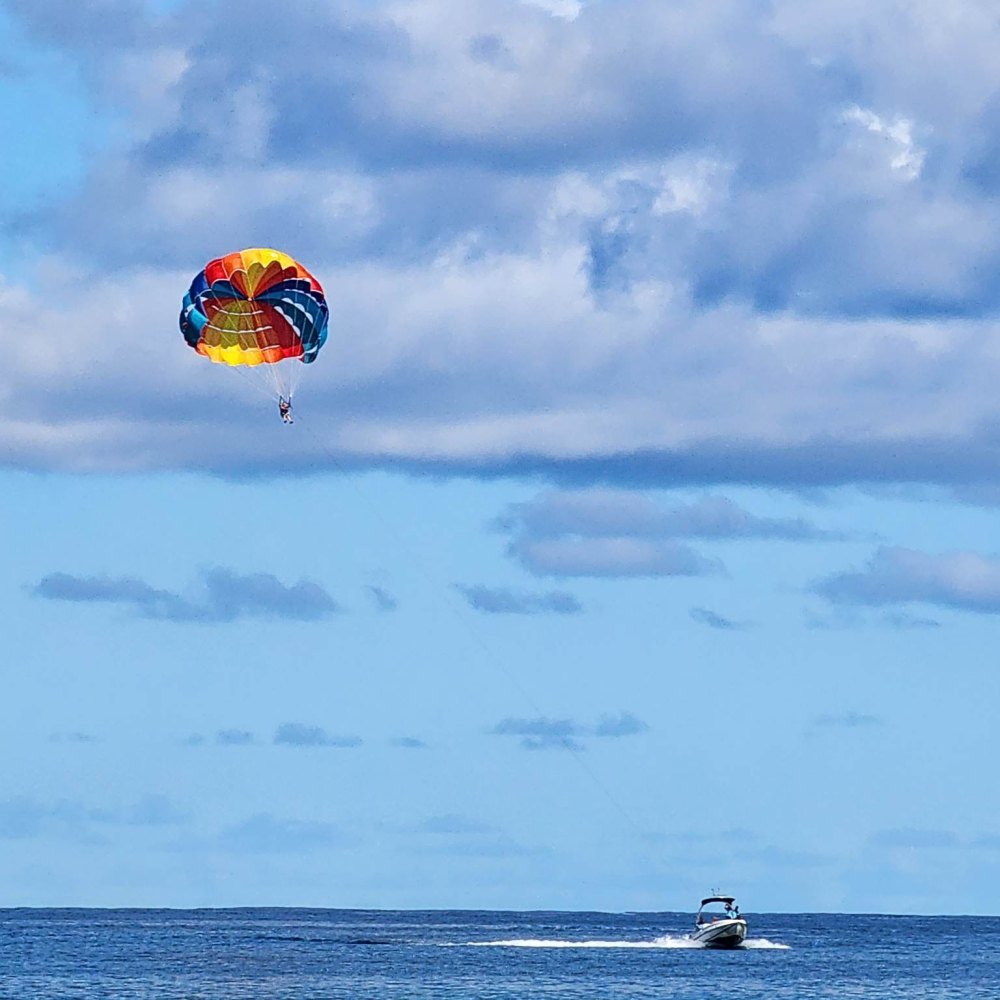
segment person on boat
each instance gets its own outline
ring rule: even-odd
[[[279,396],[278,408],[281,419],[284,423],[289,424],[293,423],[291,412],[291,401],[282,396]]]

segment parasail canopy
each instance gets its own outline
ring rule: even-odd
[[[327,338],[329,311],[321,284],[308,270],[288,255],[274,249],[254,248],[240,251],[210,261],[194,279],[184,299],[180,319],[180,327],[187,343],[198,353],[217,363],[232,366],[276,365],[282,361],[294,359],[306,364],[313,362]]]

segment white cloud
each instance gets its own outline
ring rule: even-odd
[[[1000,614],[1000,557],[968,551],[933,554],[900,547],[881,547],[863,570],[833,574],[816,585],[815,590],[832,601],[847,604],[879,606],[921,602],[948,608],[991,614]]]
[[[86,12],[56,0],[19,2],[13,8],[79,64],[85,80],[128,115],[127,136],[93,164],[79,194],[20,224],[25,237],[53,249],[33,288],[0,285],[2,462],[79,469],[297,467],[338,457],[452,465],[487,472],[589,467],[579,475],[621,483],[628,473],[660,481],[814,481],[995,478],[993,390],[1000,368],[992,327],[1000,213],[987,179],[969,180],[970,163],[991,164],[1000,135],[987,111],[1000,77],[986,41],[997,36],[973,3],[958,2],[947,17],[927,2],[892,8],[722,2],[515,5],[504,0],[404,0],[297,7],[262,33],[254,12],[234,20],[229,0],[204,11],[212,50],[192,45],[183,18],[152,18],[122,3],[113,48],[102,46],[100,24]],[[180,300],[193,274],[213,255],[247,245],[285,246],[322,278],[331,299],[331,340],[306,380],[300,413],[318,433],[270,438],[251,392],[186,349],[175,329]],[[965,41],[969,63],[928,88],[919,79],[931,50],[957,63]],[[140,95],[123,85],[148,56],[150,75]]]
[[[940,442],[939,454],[925,454],[926,476],[957,477],[961,469],[987,460],[994,385],[1000,373],[1000,359],[989,324],[972,321],[819,321],[788,314],[764,316],[731,304],[706,311],[650,280],[605,308],[587,291],[582,247],[570,244],[533,254],[503,255],[400,268],[389,264],[317,268],[332,301],[331,341],[304,378],[301,413],[319,436],[271,438],[260,430],[273,417],[266,403],[230,371],[211,365],[183,344],[175,318],[192,273],[140,271],[94,278],[63,272],[56,294],[35,297],[20,287],[0,289],[5,325],[0,332],[6,363],[0,374],[5,461],[32,466],[84,469],[269,467],[273,462],[321,461],[332,451],[377,462],[386,459],[494,464],[534,456],[543,461],[595,460],[638,452],[697,456],[761,480],[792,475],[753,459],[755,454],[798,450],[790,459],[806,477],[822,477],[836,455],[845,477],[880,478],[890,451],[898,463],[926,442]]]
[[[524,4],[542,9],[553,16],[570,21],[574,20],[584,8],[583,0],[520,0]]]
[[[907,181],[915,180],[920,176],[926,152],[916,145],[913,136],[913,122],[906,118],[896,117],[891,120],[885,120],[872,111],[855,105],[845,110],[843,117],[845,122],[859,125],[875,136],[887,140],[889,144],[888,161],[889,167]]]
[[[696,216],[704,215],[713,205],[727,196],[727,188],[731,165],[707,158],[691,160],[683,157],[663,165],[659,180],[659,191],[652,205],[653,215],[663,215],[679,212],[686,212]]]

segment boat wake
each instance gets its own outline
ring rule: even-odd
[[[467,942],[465,946],[474,947],[562,949],[683,949],[704,950],[703,944],[691,940],[687,935],[664,935],[649,941],[624,941],[584,940],[580,941],[551,939],[514,939],[479,942]],[[742,945],[742,949],[767,950],[787,950],[790,946],[761,938],[748,938]]]
[[[468,942],[474,946],[485,947],[587,949],[645,949],[668,948],[697,948],[701,946],[684,936],[665,935],[650,941],[561,940],[555,939],[515,939],[484,942]]]

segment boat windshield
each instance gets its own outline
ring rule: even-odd
[[[737,915],[736,903],[726,904],[722,902],[713,902],[702,907],[698,915],[697,923],[708,923],[719,920],[732,918]]]

